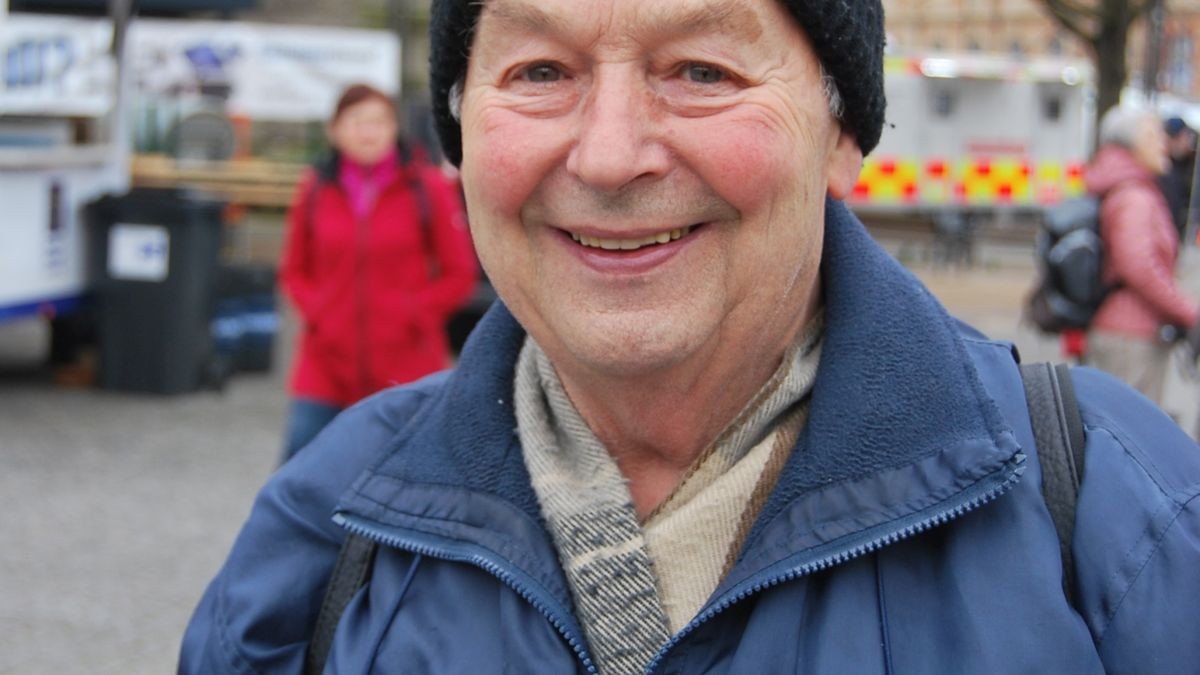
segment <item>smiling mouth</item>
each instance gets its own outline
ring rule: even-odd
[[[691,225],[666,231],[636,239],[610,238],[604,238],[581,235],[571,232],[570,236],[576,242],[586,247],[608,250],[618,250],[627,251],[636,250],[646,247],[669,243],[685,236],[695,229],[699,225]]]

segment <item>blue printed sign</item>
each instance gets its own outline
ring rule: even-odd
[[[119,223],[112,226],[109,232],[108,265],[108,275],[114,279],[161,282],[165,280],[169,273],[169,233],[165,226]]]

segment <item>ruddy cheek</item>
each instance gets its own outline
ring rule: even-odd
[[[783,138],[755,124],[730,124],[704,133],[697,137],[709,141],[691,154],[705,165],[702,172],[710,186],[724,199],[743,212],[761,204],[777,191],[780,180],[804,168],[789,160],[788,156],[803,151],[790,139]]]
[[[516,214],[533,191],[552,163],[544,143],[539,141],[539,132],[544,133],[544,129],[530,128],[528,124],[509,123],[491,126],[483,133],[479,144],[471,150],[475,151],[476,176],[481,194],[488,202],[491,208],[506,214]]]

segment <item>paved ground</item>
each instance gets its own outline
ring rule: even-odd
[[[54,386],[38,373],[0,375],[0,493],[6,502],[0,524],[0,674],[160,674],[173,672],[179,638],[193,605],[225,555],[257,489],[275,466],[284,402],[279,376],[239,376],[222,392],[163,398]]]
[[[5,499],[0,532],[0,674],[159,674],[173,672],[180,634],[200,593],[223,559],[257,489],[275,466],[284,406],[282,367],[270,376],[238,376],[222,393],[208,392],[169,398],[129,395],[52,385],[44,375],[21,366],[39,357],[40,326],[24,325],[0,329],[0,494]],[[973,270],[935,269],[918,264],[917,272],[954,311],[993,336],[1016,340],[1028,360],[1056,358],[1058,346],[1019,325],[1016,312],[1034,274],[1026,251],[997,249],[984,252]],[[1174,381],[1177,412],[1189,419],[1196,409],[1196,385]],[[277,353],[288,354],[286,340]]]

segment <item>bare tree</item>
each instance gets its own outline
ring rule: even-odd
[[[1128,68],[1126,60],[1128,34],[1131,25],[1155,5],[1156,0],[1040,0],[1060,25],[1083,41],[1091,51],[1097,74],[1097,116],[1101,115],[1110,108],[1119,103],[1120,93],[1128,78]]]

